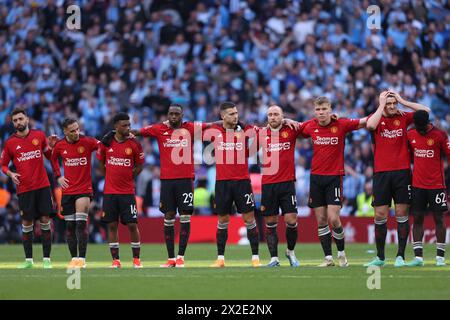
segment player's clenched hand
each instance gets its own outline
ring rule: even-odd
[[[20,179],[19,181],[20,174],[12,172],[11,171],[8,175],[16,185],[19,185],[20,183]]]
[[[56,143],[58,139],[58,137],[55,133],[54,135],[50,135],[47,139],[48,139],[48,144],[50,148],[53,148]]]
[[[57,179],[58,184],[64,189],[66,189],[69,185],[69,180],[67,179],[63,176],[62,176]]]

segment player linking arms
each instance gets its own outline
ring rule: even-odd
[[[394,266],[401,267],[405,265],[404,259],[405,249],[409,233],[408,209],[410,201],[411,171],[410,173],[410,157],[407,140],[407,128],[413,121],[413,112],[400,113],[397,107],[399,103],[413,110],[424,110],[429,112],[429,108],[422,105],[404,100],[399,94],[391,91],[385,91],[380,94],[379,101],[379,106],[375,113],[369,116],[367,122],[367,129],[372,132],[372,141],[374,148],[373,204],[375,211],[375,238],[378,256],[364,266],[383,266],[385,262],[385,245],[387,230],[387,218],[389,214],[389,208],[393,199],[395,204],[395,214],[397,222],[398,250]]]
[[[121,223],[127,226],[130,234],[134,268],[142,268],[140,257],[140,236],[137,224],[137,210],[136,205],[134,180],[143,169],[144,155],[141,144],[135,139],[129,137],[130,131],[130,119],[127,113],[117,113],[113,118],[114,130],[103,138],[97,153],[97,157],[100,162],[100,166],[105,175],[105,180],[103,204],[104,217],[101,219],[108,224],[108,238],[111,255],[113,259],[111,268],[121,268],[121,263],[119,257],[118,223],[120,218]]]
[[[71,268],[86,268],[85,262],[88,239],[87,221],[90,204],[93,194],[91,168],[91,154],[98,149],[99,141],[93,138],[81,135],[77,119],[67,118],[62,123],[64,138],[56,142],[53,148],[52,155],[52,167],[58,182],[62,189],[61,211],[66,223],[66,236],[69,249],[72,259],[68,267]],[[64,175],[62,177],[59,162],[61,158],[64,171]]]
[[[436,230],[436,245],[437,249],[436,262],[436,266],[445,266],[445,248],[446,228],[443,215],[447,208],[447,192],[445,184],[445,176],[441,157],[444,153],[450,163],[450,143],[446,133],[434,127],[429,121],[429,115],[427,111],[420,110],[415,112],[413,117],[415,126],[415,129],[409,130],[407,136],[414,163],[412,185],[412,196],[411,211],[414,217],[413,232],[413,247],[415,256],[414,260],[406,264],[409,266],[423,266],[423,246],[422,241],[424,233],[423,226],[424,217],[428,208],[433,214]]]

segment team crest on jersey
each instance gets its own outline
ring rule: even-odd
[[[131,155],[132,153],[132,149],[130,148],[126,148],[125,151],[126,155]]]
[[[77,148],[78,153],[82,154],[85,150],[86,149],[82,146],[81,146]]]
[[[39,140],[35,138],[32,140],[32,144],[35,146],[39,145]]]
[[[432,139],[428,139],[427,141],[427,145],[430,146],[434,145],[434,140]]]
[[[281,133],[281,136],[284,138],[288,138],[289,135],[287,131],[286,133],[285,131]]]
[[[337,133],[338,132],[338,128],[335,126],[334,126],[330,128],[330,131],[333,133]]]
[[[236,132],[234,135],[235,135],[235,137],[239,139],[241,135],[241,134]]]
[[[400,121],[398,120],[396,120],[393,122],[395,126],[400,126]]]
[[[188,131],[187,130],[183,128],[184,129],[180,129],[180,134],[184,136],[188,134]]]

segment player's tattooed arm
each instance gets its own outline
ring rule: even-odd
[[[361,118],[359,121],[359,124],[358,129],[363,128],[365,128],[367,125],[367,118],[369,117],[363,117],[365,118]]]

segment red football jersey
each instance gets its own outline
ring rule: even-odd
[[[413,112],[409,112],[404,115],[396,115],[392,117],[388,117],[382,116],[376,129],[372,133],[372,140],[374,151],[374,173],[386,171],[393,171],[397,170],[410,169],[410,156],[408,151],[407,132],[407,128],[413,121]]]
[[[249,151],[249,146],[250,138],[256,138],[256,132],[253,127],[248,125],[242,130],[238,130],[226,129],[221,125],[214,124],[210,129],[205,130],[204,137],[205,141],[211,141],[213,145],[216,164],[216,180],[245,180],[249,179],[248,161]],[[254,141],[254,151],[256,152],[257,141]]]
[[[133,173],[134,166],[144,164],[144,153],[141,145],[136,139],[128,139],[122,142],[119,142],[113,137],[110,147],[107,147],[100,143],[97,153],[98,160],[104,162],[106,167],[104,194],[135,194],[135,187]]]
[[[263,153],[262,176],[262,184],[270,184],[296,180],[295,179],[295,152],[296,140],[300,134],[300,130],[292,129],[284,124],[279,131],[272,131],[271,129],[265,128],[259,131],[258,137],[259,145],[262,149]]]
[[[153,137],[157,139],[160,154],[161,170],[160,179],[194,179],[195,175],[194,169],[193,146],[194,132],[197,124],[192,122],[184,122],[180,128],[174,129],[164,124],[157,124],[148,126],[140,130],[140,134],[144,137]],[[199,140],[201,137],[201,130],[205,128],[207,124],[198,125],[199,133]]]
[[[446,154],[448,161],[450,161],[450,143],[445,132],[434,127],[424,135],[420,134],[414,129],[408,131],[407,136],[409,145],[413,159],[413,187],[428,189],[438,189],[445,188],[445,176],[442,158],[441,159],[442,154]]]
[[[54,172],[57,177],[61,176],[61,173],[59,163],[59,159],[62,159],[62,163],[64,168],[64,176],[68,181],[69,186],[65,189],[62,189],[62,193],[67,195],[80,194],[92,194],[93,190],[92,187],[91,160],[92,152],[97,150],[100,142],[93,138],[80,135],[79,141],[72,143],[68,142],[66,138],[60,140],[56,143],[52,152],[52,167]]]
[[[45,169],[43,155],[50,159],[51,151],[48,146],[46,137],[43,131],[30,129],[29,134],[24,137],[20,137],[15,134],[10,137],[5,143],[1,156],[2,160],[2,171],[6,174],[10,161],[12,161],[16,169],[16,173],[20,174],[19,179],[20,183],[17,187],[17,194],[39,189],[50,186],[47,174]]]
[[[360,120],[358,119],[350,119],[340,118],[336,120],[333,119],[327,126],[321,126],[317,119],[312,119],[302,124],[300,130],[300,134],[305,137],[311,137],[313,144],[313,153],[311,171],[312,174],[323,175],[344,175],[344,157],[345,137],[347,133],[358,129]]]

